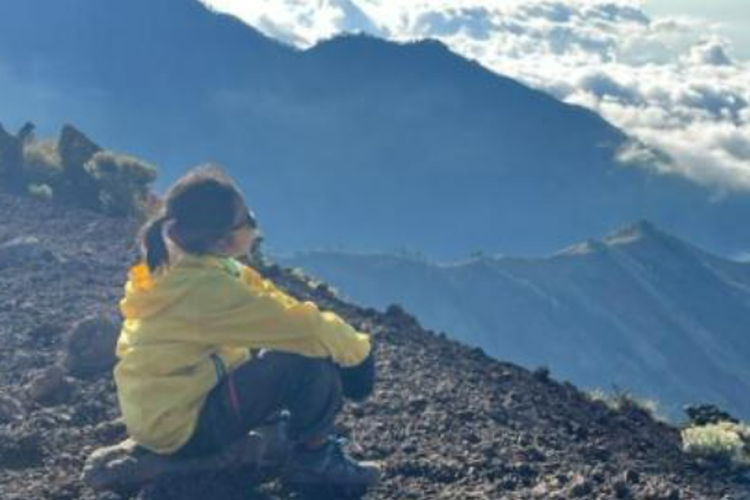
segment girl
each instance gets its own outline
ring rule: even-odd
[[[156,453],[189,456],[214,453],[243,438],[252,429],[263,424],[272,415],[285,408],[290,413],[289,434],[295,444],[282,472],[286,481],[297,487],[331,486],[360,489],[373,485],[379,476],[376,465],[354,461],[340,450],[340,441],[331,438],[335,417],[341,408],[343,395],[361,401],[373,391],[374,363],[370,337],[352,328],[334,313],[321,311],[311,302],[300,302],[284,293],[250,267],[235,259],[248,254],[259,238],[256,221],[237,186],[217,167],[203,167],[190,172],[169,189],[161,215],[144,226],[140,236],[142,260],[131,269],[121,305],[124,321],[117,347],[118,362],[115,373],[119,402],[130,436],[143,447]]]

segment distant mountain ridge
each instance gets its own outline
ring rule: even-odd
[[[437,265],[415,257],[392,255],[358,255],[341,252],[310,252],[279,260],[286,265],[299,266],[336,287],[346,296],[370,306],[380,307],[400,302],[430,328],[447,331],[459,340],[482,347],[491,355],[531,366],[548,365],[555,374],[590,388],[612,389],[613,384],[665,404],[667,412],[676,417],[680,405],[702,401],[715,402],[749,418],[750,410],[746,395],[750,389],[750,337],[746,334],[750,319],[750,264],[731,261],[711,255],[642,220],[601,239],[574,245],[545,258],[481,257],[456,265]]]
[[[28,0],[0,4],[1,120],[12,128],[30,119],[38,124],[75,123],[113,149],[129,151],[162,167],[162,187],[191,165],[210,160],[225,164],[241,184],[266,227],[276,250],[286,251],[343,245],[353,249],[413,248],[438,258],[454,258],[478,250],[519,254],[544,254],[564,244],[644,216],[717,252],[746,252],[750,234],[745,215],[750,211],[750,197],[728,195],[718,200],[709,192],[680,179],[657,175],[617,160],[630,139],[590,111],[567,105],[459,57],[435,41],[400,45],[362,36],[337,38],[302,52],[269,39],[233,18],[212,13],[195,0],[131,1],[67,0]]]
[[[354,439],[353,455],[383,463],[383,481],[366,496],[372,500],[487,498],[629,498],[641,500],[744,500],[747,495],[746,470],[706,461],[684,452],[680,429],[656,420],[636,404],[606,405],[541,370],[532,372],[507,362],[494,360],[478,350],[423,330],[413,316],[396,307],[380,312],[336,299],[325,286],[319,286],[278,265],[257,265],[258,271],[292,296],[317,303],[321,308],[338,314],[357,329],[373,335],[377,349],[378,385],[369,401],[344,405],[335,431]],[[5,193],[0,189],[0,324],[0,497],[4,500],[97,500],[121,498],[160,500],[287,500],[300,497],[269,476],[259,486],[258,475],[245,468],[228,467],[223,471],[195,470],[147,485],[110,492],[95,491],[82,480],[81,468],[91,451],[127,438],[112,380],[113,349],[118,333],[118,307],[129,266],[138,252],[132,244],[138,225],[86,210]]]

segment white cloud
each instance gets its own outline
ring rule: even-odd
[[[235,14],[269,34],[303,48],[342,32],[365,32],[399,41],[428,37],[440,39],[458,53],[479,61],[489,68],[546,91],[567,102],[581,104],[600,112],[605,118],[646,143],[661,148],[677,161],[676,169],[685,176],[723,191],[750,190],[750,64],[734,59],[730,42],[716,35],[715,27],[694,18],[648,18],[639,3],[625,0],[365,0],[252,0],[209,0],[213,4]]]
[[[727,44],[725,40],[713,35],[712,37],[702,40],[692,47],[689,56],[689,62],[698,65],[721,66],[731,66],[734,64],[727,54]]]

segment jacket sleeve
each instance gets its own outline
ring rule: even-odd
[[[357,331],[333,312],[322,311],[311,301],[302,302],[277,289],[269,280],[264,280],[253,272],[243,272],[241,280],[224,273],[208,273],[199,279],[185,300],[193,303],[195,307],[188,305],[187,310],[200,311],[190,321],[207,335],[213,343],[246,347],[274,349],[316,357],[330,357],[341,367],[357,366],[370,354],[371,342],[369,335]]]

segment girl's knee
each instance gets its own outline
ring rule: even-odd
[[[295,376],[303,380],[333,383],[340,386],[340,377],[335,364],[328,358],[322,358],[310,357],[292,353],[273,351],[264,351],[260,356],[266,360],[280,366],[284,371],[295,374]]]

